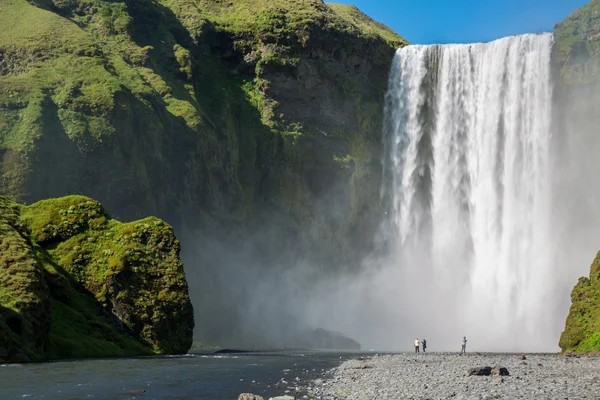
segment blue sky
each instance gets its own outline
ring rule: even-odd
[[[373,18],[389,26],[414,44],[449,43],[466,43],[493,40],[504,36],[532,32],[551,32],[554,25],[569,15],[576,9],[589,2],[589,0],[334,0],[334,2],[354,5]]]

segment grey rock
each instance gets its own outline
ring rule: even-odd
[[[264,400],[263,397],[249,393],[243,393],[239,395],[238,400]]]

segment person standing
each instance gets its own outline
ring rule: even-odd
[[[415,340],[414,344],[415,346],[415,353],[419,353],[419,349],[420,345],[418,337]]]
[[[425,353],[426,351],[427,343],[425,338],[423,338],[421,342],[423,351]]]
[[[462,340],[461,354],[466,354],[466,348],[467,340],[465,335]]]

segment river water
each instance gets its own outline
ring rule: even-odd
[[[175,399],[179,400],[196,399],[216,400],[221,399],[236,399],[240,393],[250,392],[266,397],[284,395],[286,388],[275,384],[283,378],[290,383],[292,392],[297,377],[300,385],[318,377],[344,359],[351,357],[350,353],[309,352],[305,353],[284,352],[280,353],[264,353],[217,355],[204,354],[164,357],[64,361],[34,364],[7,364],[0,366],[0,400],[25,399],[69,400],[82,399],[124,400],[129,399]]]

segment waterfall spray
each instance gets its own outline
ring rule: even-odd
[[[456,45],[409,46],[399,50],[394,58],[386,104],[384,184],[382,192],[390,206],[390,236],[393,244],[395,265],[414,285],[407,293],[416,295],[411,301],[424,304],[423,314],[444,323],[445,328],[454,335],[478,335],[484,342],[519,342],[548,349],[551,345],[543,340],[545,331],[554,328],[554,319],[545,311],[553,309],[553,287],[551,279],[553,242],[550,147],[552,106],[551,51],[553,40],[550,34],[509,37],[485,44]]]

